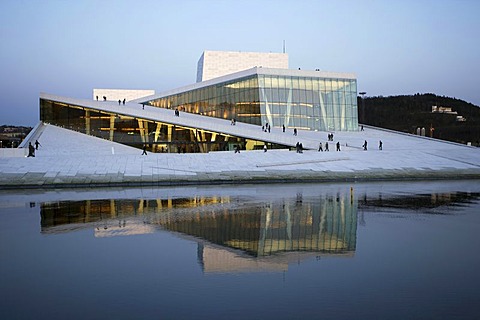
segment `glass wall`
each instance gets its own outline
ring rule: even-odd
[[[158,107],[173,109],[177,108],[181,111],[226,119],[235,119],[241,122],[256,124],[260,125],[262,122],[260,112],[260,105],[258,85],[258,80],[256,75],[218,84],[157,99],[149,102],[150,105]]]
[[[337,79],[302,77],[292,77],[265,75],[259,75],[262,120],[273,126],[284,126],[290,128],[323,131],[358,131],[358,119],[356,97],[356,79]]]
[[[262,149],[266,143],[269,149],[284,149],[289,147],[281,145],[232,136],[228,134],[194,128],[179,126],[163,122],[136,118],[130,116],[106,112],[82,106],[78,106],[44,99],[40,99],[40,120],[61,127],[134,147],[141,148],[145,145],[150,152],[194,153],[199,152],[203,153],[213,151],[231,151],[238,147],[242,150],[251,150]]]
[[[235,119],[241,122],[262,125],[268,122],[271,126],[292,128],[323,131],[358,131],[357,88],[355,79],[347,79],[312,77],[281,76],[259,74],[209,86],[153,100],[147,103],[154,106],[173,109],[178,108],[182,111],[226,119]]]

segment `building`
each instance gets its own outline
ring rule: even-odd
[[[248,52],[216,51],[204,51],[197,64],[197,82],[201,82],[251,68],[257,67],[288,69],[288,54],[284,53],[270,53]]]
[[[237,121],[259,125],[267,123],[272,126],[322,131],[358,131],[357,98],[356,77],[352,74],[254,67],[249,69],[167,92],[138,101],[143,104],[170,109],[179,109],[186,112],[226,119],[236,119]]]
[[[294,142],[262,136],[254,136],[245,131],[241,132],[224,127],[225,121],[234,124],[238,122],[260,127],[265,131],[273,128],[286,130],[337,131],[358,131],[357,100],[357,86],[355,74],[273,68],[251,65],[258,62],[268,66],[288,66],[287,54],[237,53],[205,51],[200,59],[198,71],[203,81],[187,86],[158,94],[131,100],[125,90],[112,90],[104,100],[105,91],[94,91],[94,101],[68,98],[42,94],[40,98],[40,117],[42,121],[86,134],[141,148],[145,146],[152,152],[203,152],[232,150],[237,148],[246,150],[261,149],[266,145],[270,148],[289,148],[295,146]],[[124,99],[130,101],[120,107],[115,101]],[[174,110],[190,116],[173,117]],[[140,97],[152,92],[136,91]],[[224,73],[244,68],[248,68],[229,74]],[[220,74],[221,76],[211,79],[207,78]],[[224,59],[224,65],[217,64]]]

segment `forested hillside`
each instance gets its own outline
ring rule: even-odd
[[[362,101],[361,97],[358,98],[358,105],[359,123],[365,124],[411,133],[415,133],[418,128],[425,128],[426,136],[432,135],[435,138],[463,143],[471,142],[474,145],[479,146],[480,134],[480,107],[474,105],[459,99],[446,97],[428,93],[429,94],[422,94],[382,97],[367,97]],[[447,110],[451,108],[452,113],[442,112],[432,112],[432,106],[442,107]],[[451,114],[454,112],[458,114]]]

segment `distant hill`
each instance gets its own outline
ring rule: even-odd
[[[365,97],[364,102],[360,96],[358,99],[358,107],[359,123],[411,133],[415,133],[418,128],[425,128],[425,136],[430,136],[430,128],[433,127],[432,133],[433,137],[440,139],[462,143],[470,142],[474,145],[479,146],[480,136],[480,107],[459,99],[453,98],[428,93],[426,94],[405,95],[384,97]],[[437,112],[432,112],[432,106],[437,106]]]

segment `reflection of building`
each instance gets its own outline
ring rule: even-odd
[[[243,203],[235,197],[200,197],[184,199],[124,200],[101,200],[47,203],[41,204],[41,224],[43,233],[55,233],[69,231],[87,227],[94,228],[96,237],[150,233],[158,227],[185,235],[199,243],[199,261],[206,272],[226,271],[233,268],[238,271],[255,269],[284,270],[291,259],[297,261],[308,257],[326,255],[352,255],[356,247],[356,200],[346,193],[326,196],[303,199],[301,195],[291,198],[273,199],[266,202]]]
[[[261,126],[267,123],[270,127],[324,131],[358,131],[356,77],[352,74],[288,69],[288,58],[287,54],[235,53],[231,60],[220,59],[226,65],[221,65],[219,58],[233,53],[205,51],[199,63],[199,72],[203,81],[188,86],[141,98],[128,102],[133,97],[145,96],[147,91],[127,90],[94,91],[94,100],[73,99],[46,94],[40,95],[40,119],[44,122],[86,134],[137,147],[147,145],[149,150],[155,152],[205,152],[221,150],[231,150],[237,146],[247,150],[260,148],[267,144],[272,148],[291,148],[296,144],[271,135],[259,137],[250,130],[236,131],[234,127],[220,128],[213,118]],[[188,121],[181,122],[171,116],[174,109],[189,114]],[[169,113],[157,111],[168,109]]]
[[[207,240],[212,243],[240,250],[254,256],[269,256],[280,252],[301,251],[327,252],[338,253],[354,251],[356,234],[356,206],[343,198],[328,197],[313,203],[300,203],[288,200],[268,203],[262,206],[248,207],[228,210],[228,212],[218,212],[214,215],[207,215],[199,219],[194,215],[187,215],[178,220],[171,221],[169,220],[162,224],[165,229],[180,232]]]

